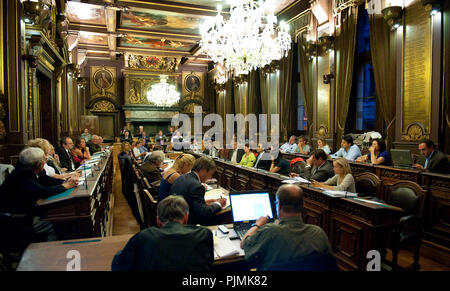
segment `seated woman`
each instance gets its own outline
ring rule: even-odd
[[[249,166],[247,167],[252,167],[256,160],[256,158],[254,154],[250,149],[250,147],[248,143],[246,143],[244,149],[244,154],[240,162],[240,165]]]
[[[277,173],[283,175],[288,176],[290,171],[290,165],[288,161],[282,158],[281,154],[279,153],[277,157],[272,161],[270,169],[270,172]]]
[[[86,142],[84,138],[79,138],[81,139],[76,139],[75,142],[72,152],[73,159],[76,167],[79,167],[81,163],[85,160],[87,160],[91,159],[90,153],[89,151],[89,147],[86,146]]]
[[[388,153],[386,150],[386,144],[384,140],[382,139],[373,139],[372,142],[371,146],[369,149],[370,152],[366,155],[360,157],[356,159],[356,162],[368,162],[377,165],[391,166],[391,161]]]
[[[169,196],[170,191],[172,185],[178,177],[191,171],[192,168],[195,161],[195,157],[190,154],[181,154],[176,158],[174,163],[172,167],[168,169],[163,173],[159,188],[158,196],[160,201]]]
[[[319,138],[317,142],[318,144],[318,145],[317,149],[322,149],[328,156],[331,152],[330,148],[327,144],[324,138]]]
[[[311,185],[314,187],[319,187],[331,190],[336,190],[352,192],[356,192],[355,187],[355,181],[352,175],[349,163],[345,158],[339,158],[333,161],[333,168],[336,175],[322,183],[318,182],[314,180],[311,181]]]
[[[44,151],[44,153],[46,157],[47,162],[44,166],[44,170],[47,176],[58,179],[65,179],[69,177],[77,177],[78,173],[77,172],[71,173],[67,173],[65,174],[59,171],[58,172],[53,167],[49,165],[48,161],[48,157],[53,147],[49,142],[48,140],[40,138],[36,138],[38,139],[33,139],[28,141],[28,146],[30,147],[34,147],[39,148]],[[53,152],[54,154],[54,150],[53,148]]]
[[[311,150],[309,145],[307,143],[307,139],[305,137],[301,136],[299,139],[297,146],[298,146],[298,152],[301,154],[307,155],[309,154]]]

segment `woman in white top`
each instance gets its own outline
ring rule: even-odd
[[[324,152],[328,155],[329,155],[331,151],[324,138],[319,138],[317,142],[318,144],[318,149],[320,149],[324,150]]]
[[[336,190],[352,192],[356,192],[355,186],[355,182],[351,172],[350,166],[348,162],[345,158],[339,158],[333,161],[333,165],[335,176],[322,183],[312,180],[311,185],[315,187],[319,187],[331,190]]]
[[[45,156],[48,156],[51,148],[52,147],[48,140],[40,138],[36,138],[38,139],[33,139],[28,141],[28,146],[32,147],[36,147],[42,149],[44,152]],[[56,174],[55,169],[50,166],[46,163],[44,166],[44,169],[47,175],[48,176],[59,179],[64,179],[71,176],[75,176],[79,175],[76,172],[63,174]]]

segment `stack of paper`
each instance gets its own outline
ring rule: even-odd
[[[204,197],[205,201],[208,200],[212,199],[217,200],[221,198],[226,198],[226,205],[222,208],[226,208],[230,206],[230,202],[227,196],[224,195],[222,189],[212,189],[214,190],[209,190],[206,192]]]
[[[329,196],[336,197],[357,197],[357,193],[348,192],[346,191],[330,190],[326,190],[322,193],[325,194]]]
[[[214,237],[214,250],[216,255],[220,258],[239,254],[240,252],[236,245],[232,243],[230,239],[227,237],[222,237],[220,238]]]

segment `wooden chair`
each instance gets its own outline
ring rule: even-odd
[[[362,173],[354,174],[356,192],[357,192],[359,196],[367,196],[380,197],[380,191],[382,182],[380,178],[375,174],[373,173],[366,172]]]
[[[425,197],[426,191],[421,188],[417,183],[410,181],[400,181],[388,186],[386,201],[387,203],[401,208],[405,211],[405,215],[399,219],[399,221],[394,228],[392,238],[389,244],[389,248],[391,248],[393,253],[392,266],[394,270],[398,270],[397,259],[399,250],[409,246],[414,246],[414,263],[406,269],[418,270],[420,269],[419,260],[419,251],[422,238],[423,222],[423,214]]]
[[[146,219],[146,224],[149,226],[157,226],[156,220],[157,214],[157,207],[158,203],[153,197],[147,189],[143,189],[144,196],[143,207]]]
[[[144,188],[148,190],[151,195],[152,195],[155,200],[158,200],[159,197],[157,189],[151,185],[148,181],[146,177],[143,177],[143,182]]]

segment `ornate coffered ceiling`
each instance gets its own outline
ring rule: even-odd
[[[114,58],[125,53],[147,53],[183,57],[187,58],[187,63],[196,63],[205,64],[210,61],[205,57],[199,54],[198,43],[201,37],[199,28],[203,22],[216,15],[217,4],[222,5],[225,14],[230,6],[230,0],[175,0],[167,1],[145,0],[68,0],[66,4],[66,15],[70,23],[69,27],[70,39],[69,47],[78,47],[78,52],[89,58]],[[277,0],[275,6],[275,11],[279,13],[299,0]]]

